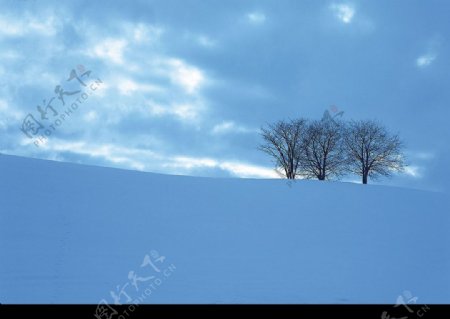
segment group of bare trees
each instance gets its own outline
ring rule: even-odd
[[[405,163],[402,151],[403,145],[398,135],[389,133],[386,128],[379,123],[371,120],[346,122],[329,119],[310,121],[302,118],[288,121],[279,121],[261,129],[261,134],[265,143],[260,145],[259,149],[268,154],[274,159],[277,170],[281,170],[287,179],[304,178],[316,178],[320,180],[336,179],[351,173],[361,176],[363,184],[367,184],[369,178],[375,178],[379,176],[389,176],[393,173],[403,171]]]

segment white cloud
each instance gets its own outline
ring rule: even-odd
[[[192,122],[198,119],[201,111],[203,108],[202,104],[198,102],[196,103],[186,103],[166,105],[159,104],[152,101],[147,101],[148,106],[151,114],[156,116],[173,115],[177,117],[178,119],[190,122]]]
[[[223,161],[207,158],[183,157],[176,157],[169,160],[169,162],[165,164],[166,167],[177,168],[181,168],[187,170],[206,168],[215,168],[219,169],[224,170],[237,177],[246,178],[280,178],[273,169],[268,168],[239,162],[231,161]]]
[[[330,8],[333,12],[336,17],[337,18],[342,22],[346,24],[347,24],[351,23],[355,15],[356,11],[354,7],[352,5],[348,4],[337,4],[335,3],[330,5]]]
[[[15,17],[9,17],[1,14],[0,19],[0,35],[14,37],[21,37],[30,34],[46,36],[56,35],[59,23],[54,16],[46,16],[45,19],[37,19],[34,17],[27,16],[19,18]]]
[[[198,36],[197,39],[198,44],[202,45],[201,46],[210,48],[215,46],[216,42],[209,38],[210,37],[205,36],[201,35],[203,36]]]
[[[123,55],[127,44],[127,40],[122,39],[109,38],[102,41],[96,45],[92,49],[87,52],[89,56],[99,58],[117,64],[123,64]]]
[[[108,98],[114,97],[114,101],[108,105],[119,110],[113,114],[108,113],[106,123],[115,124],[121,121],[121,114],[139,112],[144,116],[172,116],[179,120],[190,122],[194,122],[199,119],[200,112],[206,107],[201,90],[208,81],[203,70],[175,56],[167,56],[159,49],[159,36],[164,31],[160,28],[145,24],[129,24],[120,25],[121,30],[116,37],[102,38],[102,30],[91,31],[88,42],[92,44],[83,53],[89,56],[101,59],[108,63],[109,76],[105,78],[101,97],[106,97],[105,92],[108,91]],[[201,39],[204,45],[210,45],[209,38],[205,37]],[[193,39],[199,35],[190,35]]]
[[[172,113],[168,111],[166,107],[160,104],[150,101],[148,102],[147,103],[151,114],[159,116],[162,115],[169,114]]]
[[[410,176],[412,177],[419,178],[421,177],[420,168],[417,166],[407,166],[405,169],[405,173]]]
[[[66,152],[98,158],[106,160],[114,164],[118,164],[130,168],[138,170],[145,170],[145,162],[136,159],[136,157],[145,158],[154,158],[154,152],[148,151],[130,149],[109,144],[91,144],[83,142],[68,142],[52,139],[48,139],[47,142],[39,146],[42,148],[49,151]]]
[[[280,178],[278,174],[272,169],[264,167],[246,164],[233,162],[224,162],[219,165],[220,168],[229,171],[232,175],[243,178]]]
[[[161,35],[162,35],[164,30],[162,28],[154,26],[143,24],[142,23],[135,25],[132,29],[132,36],[135,42],[141,43],[146,42],[151,42],[159,39]]]
[[[8,110],[9,108],[7,102],[3,100],[0,100],[0,112],[4,112]]]
[[[98,116],[97,112],[93,111],[89,111],[84,117],[84,120],[87,122],[94,122],[98,117]]]
[[[198,114],[196,106],[195,106],[191,104],[185,104],[187,103],[183,104],[174,105],[172,113],[185,120],[194,120],[197,116]]]
[[[219,134],[228,132],[234,130],[235,125],[233,122],[227,121],[229,122],[223,122],[214,126],[212,132],[214,134]]]
[[[259,25],[264,23],[266,19],[266,15],[260,12],[252,12],[248,14],[247,13],[247,18],[250,23],[255,25]]]
[[[420,68],[424,68],[428,66],[436,59],[437,55],[436,55],[432,53],[428,53],[418,57],[416,60],[416,66]]]
[[[87,39],[85,46],[87,49],[81,51],[81,53],[94,58],[98,58],[117,65],[122,65],[125,61],[125,57],[130,58],[126,60],[127,63],[126,68],[130,71],[137,71],[142,70],[139,64],[142,64],[142,60],[136,59],[136,54],[140,54],[144,53],[146,57],[152,56],[157,47],[164,32],[162,27],[154,25],[142,23],[126,23],[118,23],[118,31],[106,33],[104,29],[93,26],[86,26],[82,24],[76,27],[79,34],[84,34]],[[130,56],[135,57],[135,59],[131,59]]]
[[[125,95],[131,95],[137,92],[154,92],[161,91],[162,89],[155,85],[150,84],[138,83],[128,78],[122,78],[124,79],[119,79],[116,84],[116,86],[120,94]]]
[[[165,156],[146,149],[142,149],[122,147],[109,144],[97,144],[85,142],[68,142],[49,138],[48,142],[41,145],[42,149],[47,151],[68,152],[75,154],[104,159],[111,163],[122,167],[145,171],[162,171],[174,174],[189,174],[192,170],[199,169],[219,169],[224,170],[237,177],[248,178],[280,178],[273,169],[241,162],[233,161],[220,160],[204,157],[174,156]]]
[[[240,126],[235,123],[231,121],[225,121],[221,123],[214,126],[211,133],[216,134],[237,133],[242,133],[257,132],[257,130],[248,129],[248,128],[241,126]]]
[[[42,21],[40,21],[33,19],[28,21],[28,27],[31,32],[34,32],[43,35],[50,36],[56,34],[57,31],[56,26],[56,20],[52,17],[46,17],[46,19]]]
[[[26,33],[23,25],[24,24],[11,21],[3,16],[0,16],[0,34],[7,36],[22,36]]]
[[[173,82],[183,87],[186,92],[190,94],[196,93],[197,91],[204,82],[205,79],[202,71],[195,67],[188,65],[182,61],[178,59],[169,59],[167,62],[170,68],[169,72],[169,76]]]
[[[435,158],[435,153],[430,151],[410,151],[407,153],[407,157],[416,160],[430,160]]]
[[[189,31],[185,31],[183,34],[183,38],[186,42],[190,43],[194,43],[202,47],[210,49],[216,46],[217,42],[216,40],[211,38],[211,37],[204,34],[201,34],[193,33]]]
[[[439,35],[435,35],[429,39],[426,47],[424,50],[424,54],[421,55],[416,58],[415,63],[417,68],[423,69],[431,65],[437,59],[438,55],[439,52],[443,42],[443,37]]]
[[[218,162],[215,160],[207,158],[196,158],[179,156],[174,158],[172,158],[170,163],[167,164],[168,167],[179,168],[188,169],[188,170],[200,168],[213,168],[218,166]]]

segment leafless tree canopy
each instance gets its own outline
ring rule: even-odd
[[[344,144],[348,162],[348,167],[350,171],[362,177],[363,184],[367,184],[368,177],[375,178],[378,176],[389,176],[394,172],[403,170],[405,165],[402,153],[402,143],[397,135],[390,135],[384,127],[376,122],[372,121],[351,121],[348,125],[345,131],[344,138]]]
[[[301,156],[302,152],[301,147],[301,138],[305,130],[306,122],[303,118],[298,120],[282,121],[261,129],[264,142],[259,148],[259,149],[268,154],[275,160],[275,165],[283,170],[287,179],[295,179],[299,172]]]
[[[343,123],[325,119],[324,120],[311,122],[308,126],[302,140],[301,175],[307,178],[315,178],[323,180],[342,175],[345,170],[345,156],[342,144]]]
[[[398,135],[391,134],[380,124],[374,121],[359,121],[343,122],[325,118],[320,121],[314,121],[310,122],[304,119],[281,121],[261,129],[264,142],[259,149],[270,155],[275,161],[276,168],[283,170],[287,179],[295,179],[298,175],[307,178],[315,178],[322,180],[338,177],[347,173],[353,173],[362,177],[363,184],[367,184],[369,178],[376,178],[380,176],[389,176],[393,173],[403,171],[406,166],[402,151],[403,145]]]

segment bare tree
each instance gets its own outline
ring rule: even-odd
[[[368,177],[375,178],[379,176],[389,176],[394,172],[399,172],[404,170],[405,164],[402,152],[403,145],[398,135],[390,135],[382,125],[374,121],[353,121],[348,124],[343,137],[346,154],[348,161],[348,169],[352,172],[362,177],[363,184],[367,184]]]
[[[298,120],[281,121],[268,125],[268,128],[261,128],[261,134],[264,140],[264,144],[260,145],[259,149],[273,157],[276,167],[283,169],[287,179],[295,179],[298,173],[302,149],[301,150],[302,134],[305,132],[306,120],[302,119],[296,119]]]
[[[322,180],[340,176],[344,173],[346,160],[344,151],[342,145],[342,133],[343,123],[332,120],[323,119],[320,121],[314,121],[309,124],[304,135],[302,145],[301,174],[307,178],[315,178]]]

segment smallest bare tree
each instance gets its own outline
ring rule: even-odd
[[[263,144],[259,146],[259,149],[269,155],[274,159],[276,167],[283,169],[287,179],[295,179],[298,173],[301,157],[301,153],[302,135],[305,129],[306,120],[302,119],[296,119],[298,120],[280,121],[274,124],[270,124],[267,128],[261,128],[261,134],[264,140]]]
[[[375,178],[379,176],[389,176],[394,172],[402,172],[405,166],[404,157],[402,151],[403,145],[398,135],[390,135],[383,126],[373,121],[353,121],[348,124],[343,136],[344,144],[348,161],[348,169],[352,172],[362,177],[363,184],[367,184],[368,177]]]

